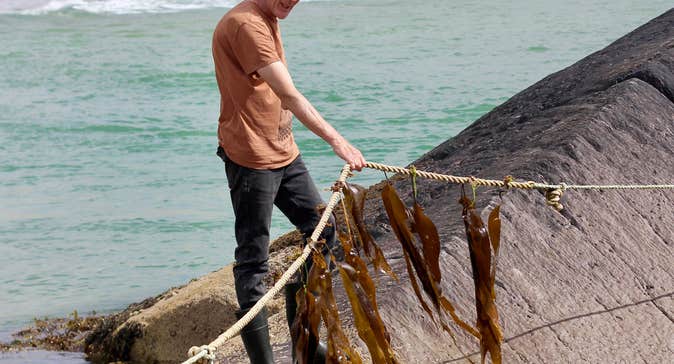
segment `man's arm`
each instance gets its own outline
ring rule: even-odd
[[[352,169],[361,170],[365,165],[365,160],[361,152],[353,146],[327,122],[323,118],[311,104],[295,87],[291,77],[285,65],[282,62],[278,61],[256,70],[257,72],[270,86],[275,93],[281,100],[283,108],[290,110],[305,126],[328,143],[333,149],[336,154],[350,165]]]

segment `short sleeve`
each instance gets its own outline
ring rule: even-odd
[[[232,48],[236,57],[245,73],[249,75],[263,67],[280,60],[272,35],[268,27],[251,23],[245,23],[240,26],[232,43]]]

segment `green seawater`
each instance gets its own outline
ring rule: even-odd
[[[126,14],[94,13],[68,9],[36,15],[0,14],[0,332],[6,333],[29,323],[33,317],[64,316],[76,309],[81,313],[114,311],[233,262],[233,217],[222,163],[215,154],[219,99],[210,51],[212,30],[226,8],[211,8],[178,12]],[[319,111],[372,161],[396,165],[406,165],[532,83],[600,49],[671,7],[671,1],[508,1],[388,0],[337,1],[300,2],[289,18],[281,23],[289,66],[297,86]],[[343,164],[326,144],[295,122],[295,137],[311,172],[320,188],[330,187]],[[352,180],[365,186],[383,179],[383,174],[368,170]],[[292,228],[279,213],[275,215],[271,233],[275,237]],[[0,361],[12,363],[13,358],[0,356]],[[70,358],[44,362],[69,362]]]

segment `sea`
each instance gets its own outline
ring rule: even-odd
[[[38,318],[93,313],[111,313],[233,262],[234,222],[222,161],[215,155],[219,100],[211,53],[212,30],[222,15],[238,1],[219,0],[1,0],[0,5],[0,341],[11,341],[11,334]],[[320,113],[371,161],[397,165],[408,164],[534,82],[576,62],[671,8],[672,0],[481,0],[302,0],[281,25],[290,72],[298,89],[310,100]],[[294,132],[303,157],[325,198],[343,163],[326,144],[295,120]],[[81,354],[35,352],[0,355],[0,363],[86,363]],[[367,186],[384,178],[379,171],[358,172],[353,182]],[[293,228],[277,210],[271,228],[273,238]]]

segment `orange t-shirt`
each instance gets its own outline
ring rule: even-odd
[[[220,112],[218,134],[219,143],[229,159],[242,166],[257,169],[269,169],[283,167],[300,155],[291,130],[292,113],[282,108],[281,101],[266,82],[257,74],[257,70],[279,60],[286,64],[277,18],[268,18],[255,3],[244,1],[225,14],[218,24],[214,32],[212,47],[216,77],[221,96]]]

